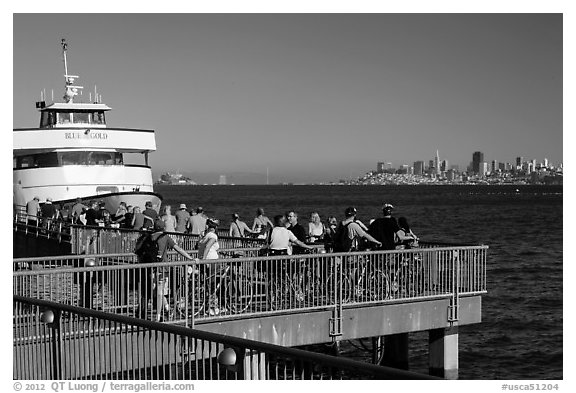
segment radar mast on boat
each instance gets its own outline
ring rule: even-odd
[[[63,97],[66,103],[73,103],[74,98],[83,87],[84,86],[75,86],[74,83],[75,79],[80,77],[75,75],[68,75],[67,53],[68,45],[65,39],[62,39],[61,42],[63,54],[63,59],[65,71],[64,78],[65,76],[65,93]]]

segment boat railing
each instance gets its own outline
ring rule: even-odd
[[[79,379],[102,380],[276,380],[362,379],[437,379],[431,376],[383,366],[379,366],[344,358],[183,327],[139,319],[48,301],[23,297],[15,295],[13,299],[13,318],[14,322],[13,339],[13,379],[18,380],[66,380]],[[191,383],[188,390],[194,390]]]
[[[30,236],[56,240],[62,243],[71,243],[71,235],[69,223],[64,220],[31,215],[21,211],[21,208],[14,211],[14,231],[23,233]]]
[[[96,254],[84,255],[90,266],[78,267],[41,268],[29,258],[13,260],[20,270],[13,272],[14,294],[114,312],[147,319],[176,321],[189,326],[219,318],[235,319],[254,316],[379,304],[418,301],[437,298],[451,298],[452,319],[457,321],[459,297],[486,293],[486,264],[487,246],[460,247],[343,253],[322,253],[287,256],[231,257],[215,260],[186,261],[177,253],[170,253],[171,262],[144,264],[137,263],[135,254],[100,255]],[[38,259],[57,261],[63,257]],[[121,258],[124,263],[116,263]]]

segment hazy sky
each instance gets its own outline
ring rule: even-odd
[[[59,101],[63,93],[63,66],[59,39],[68,39],[69,73],[79,75],[86,94],[96,86],[105,103],[114,109],[107,117],[109,126],[155,128],[158,149],[150,159],[155,173],[179,170],[186,173],[256,173],[251,182],[264,182],[268,166],[271,182],[292,181],[297,182],[326,181],[355,177],[375,168],[378,161],[392,162],[395,166],[433,159],[438,149],[442,158],[465,169],[476,150],[484,152],[485,160],[513,162],[517,156],[562,163],[562,44],[562,14],[92,14],[15,14],[13,20],[13,127],[37,127],[38,117],[34,104],[43,88]]]

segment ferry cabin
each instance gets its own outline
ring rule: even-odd
[[[151,193],[150,198],[143,194],[141,203],[151,199],[157,204],[160,202],[153,192],[153,182],[147,154],[156,149],[154,130],[119,128],[108,128],[106,124],[106,112],[112,108],[100,103],[54,103],[46,107],[43,101],[36,105],[40,111],[40,123],[39,128],[14,129],[13,138],[14,142],[13,177],[15,205],[23,205],[37,195],[42,202],[49,197],[56,201],[73,201],[76,197],[89,198],[97,198],[105,194],[114,194],[132,192]],[[115,202],[108,207],[114,209]]]

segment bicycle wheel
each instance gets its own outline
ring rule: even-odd
[[[188,287],[183,286],[179,287],[176,294],[175,309],[179,316],[186,319],[192,312],[194,316],[197,316],[203,312],[206,303],[205,299],[206,287],[195,277],[191,277],[186,284]],[[192,280],[197,280],[194,287],[194,292],[192,289]],[[188,292],[186,300],[186,288]]]
[[[340,296],[337,292],[340,288],[339,275],[335,273],[330,273],[326,281],[326,286],[330,299],[335,299]],[[342,281],[341,302],[346,303],[350,302],[352,294],[351,282],[349,277],[345,275],[342,275]]]
[[[253,298],[253,286],[251,282],[245,278],[241,278],[239,275],[227,280],[225,287],[225,295],[226,305],[230,310],[230,312],[235,314],[245,312],[251,306]]]
[[[385,273],[379,270],[375,270],[369,274],[368,280],[367,293],[370,300],[384,300],[390,298],[390,285],[389,280]]]
[[[268,287],[267,301],[269,306],[270,310],[277,310],[282,309],[283,304],[285,297],[283,294],[283,285],[275,282],[276,281],[271,281]]]

